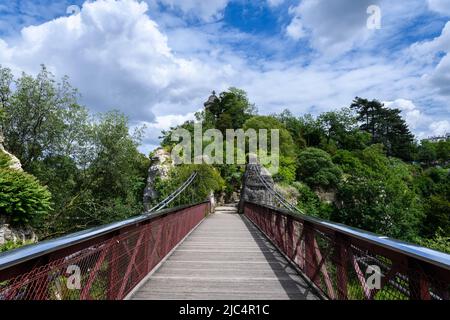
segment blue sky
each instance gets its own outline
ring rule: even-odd
[[[34,75],[43,62],[58,78],[66,74],[82,94],[83,103],[94,113],[116,108],[129,115],[133,125],[146,124],[148,128],[143,149],[147,152],[157,144],[159,132],[192,117],[212,90],[220,91],[232,86],[244,88],[263,115],[289,108],[294,114],[317,113],[348,106],[355,96],[380,99],[389,106],[401,109],[412,130],[419,138],[450,132],[450,0],[253,0],[101,0],[91,1],[69,0],[0,0],[0,65],[11,68],[16,75],[23,71]],[[372,5],[381,10],[381,29],[367,29],[367,8]],[[73,14],[67,12],[67,7],[76,5],[79,9]]]

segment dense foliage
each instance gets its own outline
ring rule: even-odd
[[[42,239],[125,218],[142,212],[142,197],[149,160],[137,150],[140,140],[141,130],[131,135],[127,118],[118,112],[113,112],[97,115],[90,115],[85,107],[78,104],[79,94],[71,86],[66,77],[60,83],[56,82],[53,75],[43,66],[40,73],[35,77],[24,74],[17,79],[12,76],[10,70],[0,67],[0,85],[1,109],[3,114],[2,125],[5,138],[5,148],[20,159],[25,171],[35,176],[52,194],[52,207],[36,229]],[[33,193],[42,192],[35,180],[25,174],[20,183],[35,183]],[[24,210],[33,215],[43,211],[39,208],[26,207]],[[14,198],[10,197],[4,200],[11,203]],[[33,194],[26,195],[32,202]],[[42,202],[47,198],[41,196]],[[25,223],[28,219],[19,221]]]
[[[438,250],[450,252],[449,234],[450,205],[449,140],[436,142],[425,140],[419,143],[415,142],[399,110],[387,108],[376,100],[370,101],[356,97],[350,108],[325,113],[315,117],[308,115],[296,117],[287,111],[274,116],[285,124],[296,143],[298,158],[296,170],[298,183],[293,184],[299,190],[298,206],[306,213],[392,237],[418,243]],[[333,199],[325,199],[328,194],[333,194]]]
[[[438,250],[450,252],[450,140],[416,142],[399,110],[386,107],[378,101],[356,98],[349,107],[315,116],[308,114],[297,117],[287,110],[279,114],[260,116],[244,91],[234,88],[211,98],[207,109],[196,114],[197,119],[163,132],[161,145],[170,151],[177,142],[170,139],[173,130],[181,127],[193,133],[195,121],[202,123],[203,132],[212,128],[218,129],[225,135],[227,129],[278,129],[280,134],[280,170],[274,178],[279,188],[295,199],[298,207],[307,214],[424,245]],[[0,117],[6,143],[5,147],[20,159],[26,172],[14,173],[7,169],[8,159],[0,154],[0,214],[9,217],[17,223],[29,224],[39,220],[40,237],[49,237],[135,215],[142,210],[142,197],[149,160],[137,150],[140,140],[141,130],[131,135],[127,118],[116,111],[94,116],[78,103],[79,95],[65,77],[59,84],[44,66],[36,77],[24,74],[16,80],[8,69],[0,67]],[[195,187],[182,194],[177,204],[205,200],[212,192],[229,195],[239,190],[244,169],[243,165],[211,164],[175,166],[167,179],[157,181],[156,187],[162,199],[173,191],[195,170],[199,175]],[[204,141],[205,147],[212,141]]]
[[[279,184],[279,188],[291,197],[295,196],[298,207],[307,214],[343,223],[388,236],[413,242],[443,251],[450,251],[449,237],[450,233],[450,176],[449,172],[450,152],[450,140],[437,142],[426,141],[416,142],[399,110],[386,107],[380,101],[355,98],[349,108],[324,113],[315,117],[308,114],[297,117],[287,110],[271,116],[254,115],[249,110],[254,108],[243,91],[231,90],[220,94],[212,107],[197,115],[197,120],[203,123],[204,128],[237,128],[241,126],[245,129],[280,129],[280,171],[273,179]],[[244,170],[236,166],[216,165],[226,184],[225,190],[229,193],[238,189],[238,179]],[[180,126],[192,132],[194,123],[190,121]],[[169,131],[164,133],[163,145],[169,146]]]
[[[205,164],[193,165],[180,165],[173,168],[170,172],[168,179],[157,182],[157,189],[160,195],[161,199],[165,198],[185,182],[193,172],[197,172],[197,176],[193,183],[193,186],[186,189],[175,201],[174,205],[188,204],[206,201],[212,192],[220,192],[224,188],[225,183],[217,169],[210,165]]]
[[[0,215],[4,217],[6,221],[14,225],[21,225],[25,224],[38,225],[45,217],[51,209],[51,195],[47,188],[40,185],[35,177],[22,171],[15,170],[8,168],[9,160],[9,156],[4,153],[0,150]]]

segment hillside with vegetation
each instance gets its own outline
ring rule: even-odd
[[[179,126],[193,133],[195,121],[203,124],[203,131],[214,128],[224,131],[228,129],[280,129],[280,170],[273,178],[281,191],[306,214],[337,222],[444,251],[450,252],[450,141],[416,141],[401,115],[400,110],[388,108],[378,101],[356,98],[348,107],[314,116],[309,114],[298,116],[287,110],[274,115],[258,115],[256,107],[241,89],[231,88],[215,97],[208,108],[196,114],[196,120],[186,122]],[[8,224],[31,226],[42,240],[133,216],[143,212],[143,195],[150,159],[138,151],[143,128],[131,133],[127,116],[115,111],[92,115],[79,102],[81,97],[65,77],[58,82],[44,66],[36,77],[25,74],[15,79],[9,69],[0,67],[0,114],[5,148],[20,159],[24,171],[12,171],[8,166],[8,158],[0,153],[0,215]],[[223,164],[217,165],[178,165],[171,169],[166,179],[154,181],[160,200],[175,189],[195,170],[200,174],[195,193],[187,194],[179,202],[202,201],[213,191],[216,195],[223,194],[228,198],[240,189],[244,166]],[[172,129],[162,132],[161,147],[170,152],[176,143],[170,140]]]
[[[306,214],[422,245],[450,253],[450,140],[435,142],[423,141],[417,142],[401,115],[400,110],[388,108],[378,101],[356,98],[348,107],[314,116],[309,114],[296,116],[286,109],[283,113],[266,116],[258,115],[254,104],[250,102],[245,92],[234,87],[217,97],[213,106],[196,114],[196,120],[187,122],[179,126],[193,132],[194,122],[202,122],[204,131],[214,127],[224,132],[224,128],[280,129],[280,169],[274,178],[278,189]],[[228,196],[239,189],[244,167],[236,165],[214,165],[225,182],[224,190]],[[162,146],[169,151],[176,143],[170,141],[171,133],[176,127],[163,133]]]

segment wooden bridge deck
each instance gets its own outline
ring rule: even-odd
[[[203,221],[150,277],[131,294],[131,299],[147,300],[170,299],[218,299],[255,299],[259,300],[266,299],[270,300],[277,299],[318,299],[314,292],[255,226],[243,216],[236,214],[229,208],[223,207]]]

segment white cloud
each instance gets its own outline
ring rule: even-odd
[[[150,150],[156,149],[160,142],[161,130],[167,130],[178,125],[182,124],[186,121],[195,119],[195,115],[193,112],[184,115],[180,114],[172,114],[161,116],[156,116],[154,122],[139,122],[135,127],[144,125],[146,127],[146,131],[143,140],[143,145],[141,148],[142,152],[146,153]]]
[[[432,115],[426,114],[419,109],[412,101],[405,99],[398,99],[394,101],[383,102],[387,107],[399,109],[402,111],[402,115],[406,121],[413,133],[417,135],[419,139],[421,139],[433,136],[442,136],[450,132],[450,122],[447,120],[439,120],[433,119]]]
[[[303,25],[300,18],[296,17],[294,17],[291,22],[287,27],[286,30],[286,34],[290,37],[295,40],[298,40],[306,35]]]
[[[433,122],[430,126],[431,131],[433,136],[442,136],[446,134],[446,133],[450,133],[450,122],[447,120],[440,120],[442,121],[437,121]]]
[[[174,127],[178,125],[182,124],[186,121],[195,119],[195,113],[189,113],[185,115],[178,114],[159,116],[156,117],[154,122],[148,124],[149,127],[158,129],[163,130],[169,129],[170,127]]]
[[[428,1],[428,5],[430,9],[430,10],[435,11],[442,14],[450,16],[450,1],[446,0],[426,0]]]
[[[6,42],[0,39],[0,64],[12,67],[17,73],[23,70],[35,74],[40,63],[45,63],[58,77],[67,74],[83,95],[85,104],[94,111],[104,111],[116,107],[128,114],[135,123],[147,123],[148,130],[145,139],[146,147],[157,145],[160,131],[192,118],[192,113],[200,108],[211,90],[221,91],[233,86],[244,88],[261,113],[266,114],[288,108],[298,115],[308,112],[317,113],[349,105],[355,96],[391,101],[393,106],[401,108],[414,133],[428,135],[445,126],[438,117],[445,113],[441,107],[436,114],[424,109],[423,99],[438,99],[440,95],[434,93],[434,87],[445,88],[445,78],[439,81],[440,85],[433,85],[440,75],[445,77],[447,61],[440,56],[435,65],[423,69],[430,57],[439,52],[449,52],[448,32],[450,25],[444,29],[442,36],[414,47],[407,52],[399,52],[398,58],[368,52],[342,56],[330,63],[321,57],[286,59],[251,58],[232,44],[267,43],[268,47],[280,46],[280,51],[284,50],[285,38],[265,38],[223,27],[221,23],[205,24],[188,27],[181,17],[155,11],[154,0],[148,18],[146,3],[129,0],[100,0],[86,3],[78,16],[64,17],[23,29],[19,38]],[[295,39],[309,40],[315,49],[337,53],[346,52],[367,38],[366,19],[367,5],[379,2],[339,0],[334,1],[304,0],[300,5],[290,9],[292,21],[286,32]],[[204,1],[204,19],[210,19],[223,10],[226,1],[210,3]],[[172,0],[163,0],[189,15],[195,1],[180,2]],[[412,64],[407,58],[415,54],[415,59]],[[428,77],[422,77],[424,70],[430,71]]]
[[[425,41],[421,43],[414,44],[411,48],[411,53],[417,60],[433,62],[436,61],[436,57],[440,57],[436,66],[427,76],[430,85],[438,89],[439,93],[446,96],[450,96],[450,21],[447,22],[442,31],[441,35],[429,41]],[[434,67],[433,63],[430,67]]]
[[[130,116],[132,120],[153,120],[154,105],[171,105],[180,108],[177,112],[185,114],[198,108],[189,104],[193,99],[207,95],[210,90],[211,82],[221,82],[216,78],[221,78],[227,71],[215,66],[210,66],[195,58],[186,59],[175,55],[169,47],[167,37],[159,30],[158,25],[146,15],[147,5],[143,2],[128,0],[100,0],[95,2],[86,2],[78,15],[58,18],[40,25],[24,28],[19,39],[10,44],[0,40],[0,62],[13,68],[17,73],[23,70],[34,74],[38,69],[40,63],[44,63],[58,76],[69,75],[73,84],[80,89],[86,104],[95,111],[104,111],[113,108],[118,108]],[[205,82],[204,75],[208,75],[209,81]]]
[[[363,41],[369,37],[373,32],[367,29],[367,18],[368,20],[367,8],[371,5],[375,5],[381,2],[381,0],[335,0],[331,1],[319,0],[303,0],[295,7],[291,7],[289,11],[293,16],[291,24],[298,25],[301,23],[303,27],[311,32],[311,40],[313,47],[323,52],[336,54],[348,51],[352,49],[355,43]]]
[[[425,122],[429,122],[428,117],[424,115],[421,111],[412,101],[404,99],[399,99],[389,102],[384,102],[385,105],[390,108],[400,109],[402,111],[402,115],[406,121],[409,126],[413,131],[423,126]]]
[[[158,2],[173,8],[179,9],[185,14],[197,17],[205,21],[209,21],[221,18],[223,11],[229,3],[229,0],[155,0]]]
[[[280,5],[285,1],[283,0],[267,0],[268,5],[271,7],[275,7]]]

